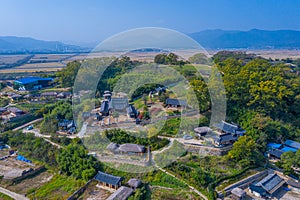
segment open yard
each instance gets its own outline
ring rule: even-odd
[[[25,170],[29,170],[30,168],[34,168],[34,165],[32,164],[17,160],[15,158],[11,157],[3,160],[0,160],[0,176],[4,176],[5,179],[12,179],[21,176],[23,171]]]

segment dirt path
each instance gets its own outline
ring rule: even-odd
[[[39,122],[43,120],[43,118],[39,118],[39,119],[34,120],[25,124],[14,129],[12,130],[15,131],[16,131],[24,128],[34,123]]]
[[[16,200],[29,200],[28,198],[23,195],[19,194],[16,193],[1,187],[0,188],[0,192],[6,195],[11,197],[12,198]]]

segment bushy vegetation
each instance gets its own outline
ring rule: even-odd
[[[159,138],[156,136],[148,138],[140,137],[136,137],[135,138],[134,133],[128,133],[122,130],[118,129],[113,129],[111,130],[106,130],[104,133],[109,140],[110,141],[118,144],[131,143],[138,144],[146,146],[144,147],[150,146],[152,151],[157,150],[165,146],[170,142],[166,139],[163,139]]]
[[[56,157],[58,153],[58,149],[42,138],[38,138],[36,137],[32,134],[25,134],[20,131],[16,132],[8,131],[9,132],[2,133],[0,136],[0,140],[3,141],[9,145],[13,148],[18,150],[19,154],[26,156],[28,159],[32,159],[39,162],[44,163],[50,166],[55,167],[57,166]]]
[[[60,170],[67,175],[75,178],[78,179],[88,180],[93,177],[100,168],[100,165],[98,161],[93,157],[89,155],[88,156],[88,151],[81,145],[73,143],[61,150],[61,152],[57,155],[56,159]]]

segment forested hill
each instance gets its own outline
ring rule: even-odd
[[[189,34],[190,38],[191,37],[201,44],[204,48],[213,49],[300,49],[300,31],[288,30],[279,30],[271,31],[254,29],[247,31],[228,31],[217,29],[215,30],[207,30],[199,32]]]

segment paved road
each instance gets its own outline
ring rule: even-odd
[[[39,118],[39,119],[34,120],[25,124],[14,129],[12,130],[15,131],[16,131],[24,128],[28,126],[37,122],[39,122],[43,120],[43,118]]]
[[[14,192],[8,190],[4,188],[0,187],[0,192],[6,195],[11,197],[12,198],[16,200],[28,200],[30,199],[24,196],[25,195],[18,194]]]

